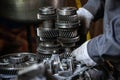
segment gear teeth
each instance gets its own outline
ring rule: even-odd
[[[10,79],[10,75],[12,79],[12,76],[17,76],[19,70],[23,69],[30,66],[35,63],[37,63],[38,59],[36,54],[30,53],[13,53],[15,54],[11,54],[0,57],[0,74],[1,76],[0,77],[6,78],[9,77]]]
[[[58,22],[63,21],[64,23],[64,21],[68,23],[71,23],[78,22],[78,18],[77,15],[65,16],[58,15]]]
[[[64,45],[65,42],[65,44],[78,42],[80,38],[78,35],[77,37],[71,38],[66,38],[60,37],[58,38],[60,42],[61,41]]]
[[[16,75],[4,75],[0,74],[0,80],[18,80]]]
[[[0,74],[4,74],[11,75],[16,75],[18,71],[18,70],[11,69],[11,70],[4,69],[0,69]]]
[[[68,38],[72,38],[77,36],[77,30],[72,29],[74,30],[64,29],[59,29],[59,37],[61,37],[66,38],[64,37]]]
[[[51,58],[52,54],[49,54],[37,53],[38,56],[40,61],[43,61],[44,59]]]
[[[40,37],[49,38],[58,37],[59,33],[58,30],[40,30],[40,34],[39,32]]]
[[[24,62],[28,60],[28,57],[27,56],[17,55],[13,56],[15,55],[11,56],[10,57],[10,62],[14,64],[16,64]]]

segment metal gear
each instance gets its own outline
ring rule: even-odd
[[[39,32],[40,40],[43,41],[51,41],[56,40],[59,35],[59,34],[58,30],[54,30],[56,29],[52,30],[40,30]]]
[[[55,19],[56,15],[56,11],[55,8],[54,8],[50,6],[46,7],[39,8],[39,12],[37,16],[38,19],[41,20],[51,20]]]
[[[77,36],[78,34],[77,30],[75,29],[59,29],[59,37],[67,38],[65,37],[69,38],[72,38]]]
[[[57,18],[56,26],[59,28],[65,29],[76,28],[78,27],[79,23],[78,16],[77,18],[76,12],[76,8],[74,7],[62,7],[64,8],[60,8],[56,11],[58,11]]]
[[[3,78],[14,78],[12,77],[17,76],[19,70],[20,70],[26,67],[33,65],[33,64],[38,62],[37,55],[32,53],[13,53],[15,54],[10,54],[0,57],[0,77]]]
[[[59,31],[59,35],[58,39],[62,44],[63,47],[70,47],[68,48],[73,47],[74,47],[76,42],[78,42],[80,37],[78,36],[78,32],[79,22],[76,11],[77,9],[74,7],[62,7],[64,8],[60,8],[56,11],[59,11],[57,12],[57,16],[56,27],[57,27]]]
[[[39,44],[39,48],[38,46],[37,51],[43,54],[49,54],[60,53],[61,50],[59,49],[61,49],[61,45],[58,43],[52,42],[48,42],[44,43],[46,42],[42,42]]]

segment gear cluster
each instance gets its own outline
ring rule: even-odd
[[[104,68],[101,70],[99,67],[95,66],[94,67],[88,66],[82,63],[75,60],[71,53],[76,46],[77,44],[76,43],[80,41],[80,37],[78,31],[78,30],[80,26],[80,22],[78,19],[76,11],[77,9],[74,7],[64,7],[57,9],[56,9],[52,7],[43,7],[39,9],[39,14],[38,12],[37,17],[40,22],[40,23],[37,28],[37,38],[39,39],[37,48],[37,52],[36,54],[32,53],[16,53],[7,55],[0,57],[0,80],[106,80],[106,77],[104,77],[106,71],[107,73],[108,69],[103,70]]]
[[[17,78],[18,72],[18,71],[30,66],[38,62],[38,59],[36,55],[32,53],[13,53],[15,54],[11,54],[0,57],[0,78],[5,79],[12,79]]]

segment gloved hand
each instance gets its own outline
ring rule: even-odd
[[[87,50],[87,45],[90,40],[88,41],[87,41],[84,43],[79,47],[72,52],[72,56],[75,57],[76,60],[81,62],[82,64],[86,64],[88,66],[95,66],[96,64],[97,63],[93,61],[90,57]]]
[[[94,17],[87,9],[83,8],[79,8],[77,11],[78,18],[79,18],[83,27],[84,31],[85,35],[86,34],[88,30],[92,20]]]

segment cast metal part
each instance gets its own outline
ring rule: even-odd
[[[16,78],[19,70],[20,70],[26,67],[33,65],[33,64],[38,62],[37,56],[35,54],[31,53],[13,53],[15,54],[11,54],[0,57],[0,77],[4,79]]]

